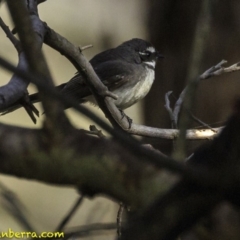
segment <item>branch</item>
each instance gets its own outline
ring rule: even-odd
[[[145,137],[152,137],[156,138],[172,140],[176,139],[179,135],[179,130],[175,129],[165,129],[149,127],[148,126],[132,124],[131,129],[128,131],[133,134]],[[191,129],[187,130],[186,139],[191,140],[207,140],[212,139],[217,136],[217,134],[221,131],[223,127],[218,127],[220,128],[204,129]]]
[[[112,131],[114,130],[100,118],[95,114],[83,106],[70,99],[63,96],[59,94],[59,92],[54,89],[49,89],[45,86],[41,80],[30,74],[25,73],[20,70],[16,68],[0,57],[0,65],[7,70],[14,72],[21,77],[35,84],[40,88],[63,103],[72,106],[76,110],[95,122],[113,136],[119,139],[123,138],[123,141],[129,143],[129,142],[124,135],[120,134],[116,131]],[[149,127],[148,126],[132,124],[131,129],[128,131],[133,134],[141,136],[151,137],[170,140],[173,140],[178,137],[179,130],[173,129],[164,129]],[[191,129],[187,131],[186,138],[190,140],[206,140],[213,139],[221,131],[223,127],[208,129]]]
[[[81,53],[79,48],[70,43],[69,41],[48,27],[48,31],[44,40],[45,43],[54,49],[58,51],[68,59],[76,68],[81,74],[84,78],[86,84],[92,92],[97,101],[99,106],[113,126],[119,130],[121,130],[121,125],[124,129],[129,127],[129,123],[126,118],[122,118],[122,115],[111,99],[116,99],[116,95],[108,91],[107,87],[102,83],[96,74],[91,65]]]
[[[91,83],[91,87],[95,94],[99,94],[97,98],[99,98],[97,101],[102,103],[99,105],[103,106],[104,112],[108,117],[108,118],[113,125],[119,124],[126,132],[137,135],[141,136],[162,138],[167,139],[174,139],[178,134],[178,130],[164,129],[155,128],[136,124],[132,123],[130,130],[129,127],[129,122],[125,118],[123,119],[121,114],[111,99],[111,97],[105,97],[104,93],[106,90],[106,88],[101,82],[96,75],[92,67],[80,53],[78,48],[73,45],[66,39],[48,27],[48,32],[45,38],[45,43],[51,47],[58,51],[68,59],[80,72],[82,68],[86,70],[83,74],[87,79],[87,83],[91,82],[93,79],[93,83]],[[214,132],[210,133],[208,130],[204,131],[194,130],[189,130],[189,139],[207,139],[214,136],[215,134]],[[208,132],[207,136],[200,134],[202,132]],[[104,105],[106,102],[106,106]]]
[[[179,182],[166,194],[156,199],[154,203],[142,213],[140,218],[132,220],[125,232],[123,232],[123,240],[136,239],[146,240],[149,239],[155,240],[160,239],[169,240],[175,239],[183,232],[187,230],[203,217],[211,212],[216,205],[222,201],[229,201],[239,206],[240,199],[238,193],[240,190],[239,171],[240,167],[240,114],[240,99],[235,106],[234,113],[227,123],[221,134],[208,144],[199,148],[187,163],[199,171],[204,170],[206,175],[208,175],[208,182],[203,178],[199,178],[199,182],[186,181],[184,179]]]
[[[81,113],[82,113],[92,119],[98,124],[106,130],[115,137],[115,139],[128,149],[131,152],[138,156],[140,160],[146,161],[158,167],[167,166],[175,171],[180,172],[187,175],[189,174],[183,165],[178,163],[167,157],[163,156],[156,151],[153,151],[141,146],[141,143],[135,139],[128,136],[123,132],[114,130],[100,118],[93,113],[91,111],[75,102],[75,101],[61,95],[56,89],[52,88],[48,88],[44,83],[41,78],[37,78],[32,74],[20,71],[12,65],[0,57],[0,65],[9,70],[15,72],[20,76],[27,79],[35,84],[43,91],[44,91],[53,97],[57,99],[63,103],[68,104],[72,106]],[[66,129],[66,134],[68,134],[74,129]],[[49,144],[54,145],[53,140],[58,140],[56,139],[52,139],[51,138],[52,142]]]
[[[79,56],[79,49],[71,44],[64,38],[49,28],[48,27],[48,32],[46,36],[45,41],[48,45],[52,47],[68,58],[75,66],[79,68],[78,62],[80,62],[82,66],[87,69],[88,74],[90,71],[90,79],[94,75],[95,80],[95,74],[92,69],[85,66],[86,62],[83,56]],[[128,132],[136,135],[150,137],[154,137],[166,139],[175,139],[178,135],[178,130],[164,129],[154,128],[146,126],[134,124],[134,122],[131,126],[130,130],[128,121],[124,121],[123,125],[121,124],[122,120],[122,116],[117,109],[114,104],[108,102],[108,106],[110,110],[111,115],[117,114],[117,122]],[[203,130],[199,132],[198,130],[190,130],[188,135],[190,139],[207,139],[214,136],[214,132],[205,131]],[[99,89],[98,85],[100,81],[96,80],[98,81],[94,81],[94,88]],[[104,85],[102,90],[101,86],[99,91],[103,93],[107,90]],[[208,132],[208,135],[199,134],[204,132]],[[105,95],[100,95],[104,100]],[[115,121],[112,125],[116,125]]]
[[[222,61],[207,70],[199,76],[196,79],[194,83],[198,84],[201,80],[203,80],[208,79],[212,77],[221,75],[221,74],[229,72],[238,71],[240,70],[239,63],[237,63],[229,67],[225,68],[222,66],[228,62],[226,60],[222,60]],[[177,124],[179,113],[181,108],[187,91],[189,86],[188,86],[184,88],[175,104],[173,112],[174,120]]]
[[[49,70],[41,51],[44,36],[46,32],[45,30],[45,26],[40,20],[38,16],[37,5],[37,1],[33,0],[29,0],[27,3],[23,0],[16,1],[12,0],[7,1],[7,2],[11,15],[16,26],[17,31],[22,44],[22,48],[26,56],[27,61],[29,65],[29,70],[35,73],[37,77],[39,76],[43,76],[42,80],[43,80],[45,85],[49,87],[54,87]],[[62,105],[61,107],[58,102],[50,96],[46,95],[40,88],[39,92],[47,118],[48,123],[44,126],[55,126],[55,129],[62,129],[63,124],[64,122],[65,127],[70,126],[64,114]]]
[[[0,124],[0,156],[1,154],[0,169],[1,173],[28,179],[33,179],[51,184],[55,184],[65,186],[73,186],[78,188],[84,195],[91,196],[98,194],[104,194],[112,198],[130,205],[138,207],[145,205],[152,201],[154,197],[167,189],[176,181],[176,177],[172,177],[156,168],[152,167],[150,163],[141,161],[139,157],[122,147],[113,140],[107,140],[89,136],[79,131],[72,130],[57,146],[52,143],[51,133],[36,129],[28,129],[9,126]],[[159,182],[163,182],[163,186],[159,188]]]
[[[28,231],[35,232],[35,230],[32,225],[27,216],[26,209],[24,205],[23,204],[14,193],[15,192],[10,191],[3,183],[0,183],[1,195],[1,200],[3,200],[3,204],[4,208],[8,211],[10,215],[14,217],[14,218],[23,228],[24,229]]]
[[[240,62],[234,64],[228,67],[224,67],[222,66],[228,62],[226,60],[222,60],[222,61],[207,70],[198,77],[192,84],[198,84],[199,81],[203,80],[208,79],[215,76],[219,76],[225,73],[235,72],[236,71],[240,71]],[[178,99],[175,104],[174,109],[172,113],[174,121],[176,124],[178,122],[178,118],[180,110],[183,107],[185,108],[185,106],[183,106],[183,102],[187,93],[189,86],[187,86],[181,93]],[[186,135],[186,139],[188,139],[187,134]],[[185,109],[186,110],[184,111],[188,110],[190,109]]]
[[[8,84],[5,85],[0,87],[0,110],[5,110],[3,109],[7,108],[21,98],[26,93],[29,82],[24,79],[20,78],[18,75],[14,74]],[[28,69],[28,67],[26,57],[22,50],[20,42],[14,37],[10,30],[3,21],[1,17],[0,19],[0,25],[3,30],[6,34],[6,35],[13,44],[17,51],[19,56],[19,60],[17,68],[23,71]]]
[[[56,228],[56,232],[60,232],[62,231],[69,221],[73,216],[74,215],[81,204],[84,198],[85,197],[82,196],[78,197],[78,198],[76,202],[73,206],[69,212],[63,219],[60,223],[58,227]]]

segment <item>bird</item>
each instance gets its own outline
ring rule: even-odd
[[[158,59],[163,58],[163,55],[159,53],[151,43],[142,39],[134,38],[124,42],[118,46],[104,51],[97,54],[89,61],[97,75],[102,82],[109,90],[116,95],[118,99],[114,100],[116,106],[121,110],[131,107],[134,104],[145,97],[151,88],[155,78],[155,67]],[[63,95],[80,104],[88,101],[96,103],[90,90],[85,83],[83,77],[80,73],[76,73],[74,77],[67,82],[57,86],[57,90]],[[28,96],[31,103],[35,103],[40,101],[39,98],[38,93],[32,94]],[[22,107],[20,106],[14,106],[2,114],[8,113]],[[66,105],[66,108],[71,107]]]

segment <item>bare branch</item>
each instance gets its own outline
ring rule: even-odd
[[[203,80],[208,79],[212,77],[221,75],[225,73],[228,73],[238,71],[240,70],[240,63],[236,63],[232,65],[229,67],[224,68],[222,65],[227,63],[227,61],[226,60],[222,60],[222,61],[207,70],[203,73],[195,80],[197,84],[200,80]],[[178,118],[180,110],[186,94],[188,87],[188,86],[184,88],[175,104],[173,112],[174,120],[174,121],[178,122]]]
[[[81,46],[79,47],[80,51],[84,51],[84,50],[94,47],[92,46],[94,45],[90,44],[82,47]]]
[[[105,138],[105,136],[102,132],[101,130],[97,129],[98,128],[94,125],[90,125],[89,127],[91,135],[92,134],[94,134],[101,138]]]
[[[209,76],[210,76],[212,72],[216,71],[222,68],[223,65],[227,63],[227,61],[225,60],[223,60],[217,64],[214,66],[213,66],[204,72],[200,77],[200,78],[205,79],[209,78]]]
[[[134,124],[131,125],[131,129],[124,129],[128,132],[132,134],[149,137],[153,137],[169,139],[173,139],[179,136],[178,130],[164,129],[153,128],[146,126]],[[240,63],[237,63],[225,68],[221,66],[228,61],[222,60],[221,62],[210,68],[198,77],[193,83],[195,85],[201,80],[207,79],[216,76],[226,73],[234,72],[240,70]],[[165,106],[170,116],[172,123],[177,124],[178,120],[179,113],[183,103],[188,87],[188,85],[181,93],[172,110],[170,106],[169,96],[172,92],[168,92],[165,96]],[[215,136],[214,132],[218,133],[220,129],[213,128],[210,132],[206,128],[200,133],[195,130],[187,130],[186,135],[186,139],[204,139],[205,133],[211,138]]]
[[[30,74],[23,72],[16,68],[0,57],[0,65],[9,70],[14,72],[21,77],[36,84],[40,88],[59,100],[63,103],[71,105],[75,109],[81,113],[88,117],[94,121],[107,131],[118,139],[122,139],[123,137],[123,142],[129,143],[129,139],[127,139],[116,131],[114,131],[101,119],[92,112],[83,106],[78,104],[74,101],[61,95],[54,89],[50,89],[45,86],[41,80]],[[131,128],[128,132],[141,136],[146,136],[165,139],[175,139],[178,135],[179,131],[175,129],[162,129],[144,126],[145,125],[140,125],[132,124]],[[222,129],[222,127],[218,128],[213,128],[213,130],[207,129],[203,129],[199,130],[197,129],[187,130],[187,139],[198,140],[206,140],[214,138]]]
[[[69,212],[64,218],[56,229],[56,232],[59,232],[63,230],[66,225],[76,212],[79,207],[81,204],[84,198],[83,196],[80,196],[77,200],[75,204],[74,204],[72,208]]]
[[[145,137],[151,137],[156,138],[173,140],[177,138],[179,135],[179,130],[175,129],[164,129],[149,127],[148,126],[132,124],[131,129],[128,131],[133,134]],[[200,129],[202,130],[196,129],[191,129],[187,130],[186,137],[186,139],[191,140],[205,140],[212,139],[221,131],[223,127],[219,127],[221,128],[205,129]]]
[[[183,165],[176,162],[169,158],[162,155],[155,151],[152,151],[145,147],[141,146],[140,142],[135,139],[128,136],[123,132],[114,130],[102,120],[90,111],[85,108],[69,98],[60,95],[60,93],[53,88],[45,86],[44,81],[41,81],[41,78],[35,78],[35,76],[25,72],[21,72],[12,65],[7,62],[0,57],[0,64],[7,69],[14,71],[20,76],[29,80],[36,84],[36,85],[47,93],[61,101],[71,105],[77,110],[82,113],[91,118],[115,137],[117,141],[121,143],[124,146],[131,152],[138,156],[140,160],[146,161],[156,166],[160,167],[167,166],[171,168],[175,171],[180,172],[187,175],[190,173]],[[69,129],[65,126],[64,130],[67,135],[74,129],[70,128]],[[51,145],[55,145],[53,143],[53,138],[51,144]],[[60,141],[56,139],[55,140]]]
[[[228,67],[224,67],[222,66],[228,62],[226,60],[222,60],[222,61],[207,70],[198,77],[193,84],[198,84],[199,81],[211,78],[212,77],[221,75],[225,73],[229,73],[237,71],[240,71],[240,64],[239,62],[232,65]],[[189,86],[188,86],[184,88],[175,104],[173,112],[173,117],[174,121],[178,122],[178,118],[179,114],[181,108],[186,94]],[[186,139],[188,139],[187,136],[186,134]],[[206,128],[206,124],[202,124],[205,125]],[[214,129],[211,130],[215,131]]]
[[[165,96],[165,107],[167,110],[168,111],[172,126],[172,128],[176,129],[177,127],[177,121],[176,123],[175,119],[172,108],[171,109],[169,97],[172,93],[172,91],[170,91],[166,93]]]
[[[0,183],[1,194],[1,198],[2,198],[4,202],[3,203],[5,208],[25,230],[29,231],[34,232],[34,229],[27,217],[26,213],[26,209],[24,205],[23,204],[14,193],[15,192],[10,191],[3,183]]]
[[[5,174],[37,180],[52,184],[76,186],[84,195],[91,196],[100,193],[110,196],[132,206],[139,206],[144,205],[152,201],[154,197],[167,189],[176,181],[177,177],[171,176],[156,168],[152,167],[151,163],[147,161],[143,162],[143,158],[138,156],[122,147],[114,141],[89,136],[79,131],[72,130],[62,141],[58,142],[58,145],[52,144],[52,137],[48,132],[36,129],[28,129],[9,126],[0,124],[0,153],[1,157],[0,166],[0,172]],[[191,176],[195,178],[196,174],[190,172],[192,171],[182,164],[181,170],[187,178],[188,172],[191,179]],[[169,159],[166,165],[170,166],[173,162]],[[162,180],[164,187],[159,188],[159,184]],[[152,189],[143,187],[146,183]],[[151,196],[146,192],[151,191]],[[143,155],[141,151],[139,155]],[[153,150],[152,152],[157,155]]]
[[[123,213],[126,208],[126,206],[122,203],[120,203],[119,209],[117,215],[117,234],[119,239],[121,238],[122,232],[122,221]]]
[[[9,0],[7,3],[12,17],[19,35],[22,45],[23,50],[26,55],[27,60],[29,65],[29,70],[33,72],[38,76],[44,76],[43,80],[45,85],[54,88],[53,84],[49,70],[41,51],[44,36],[46,32],[44,24],[40,20],[38,16],[37,5],[37,1],[33,0],[29,0],[26,6],[26,1],[22,0],[17,1]],[[61,123],[64,122],[66,128],[70,125],[66,122],[68,122],[64,114],[62,105],[61,107],[58,102],[50,96],[45,94],[44,91],[39,90],[40,98],[42,98],[43,107],[47,117],[47,121],[53,122],[45,125],[46,126],[54,126],[58,129],[61,129]]]
[[[13,35],[9,28],[4,22],[0,16],[0,26],[5,33],[6,35],[12,43],[17,50],[17,51],[20,55],[21,50],[22,51],[20,43],[17,38]]]
[[[214,128],[213,128],[209,125],[204,122],[192,114],[191,113],[191,117],[197,122],[202,126],[200,127],[204,127],[210,129],[214,132],[215,132]]]
[[[239,144],[240,146],[240,99],[234,108],[234,113],[227,123],[225,128],[220,135],[207,145],[200,147],[189,160],[188,164],[199,170],[204,169],[207,176],[209,174],[208,182],[205,182],[204,178],[199,178],[199,182],[186,181],[184,179],[179,182],[166,194],[160,197],[148,208],[141,215],[139,219],[134,219],[123,234],[123,240],[138,239],[146,240],[149,239],[176,239],[182,232],[187,230],[201,218],[213,210],[216,205],[222,201],[228,200],[235,204],[239,205],[240,198],[238,193],[240,189],[239,181],[240,151]]]
[[[36,119],[33,113],[34,113],[38,116],[39,116],[39,112],[31,102],[28,97],[26,90],[27,85],[29,82],[20,78],[19,77],[18,75],[14,74],[12,78],[8,84],[2,87],[0,87],[0,94],[2,99],[4,99],[4,104],[0,104],[0,109],[8,107],[7,108],[9,109],[12,102],[15,106],[17,100],[19,99],[19,103],[23,106],[34,123],[36,123]],[[10,30],[3,21],[1,17],[0,19],[0,25],[3,30],[6,34],[7,36],[13,44],[17,51],[19,55],[19,61],[24,62],[23,66],[27,66],[26,62],[25,55],[22,50],[22,47],[20,41],[16,38],[15,37]],[[24,89],[25,89],[24,93],[22,93],[23,88]],[[24,94],[20,99],[18,98],[23,94]],[[20,65],[20,63],[18,67],[22,66]]]
[[[225,73],[229,73],[233,72],[238,71],[240,70],[240,62],[234,64],[228,67],[222,67],[223,64],[227,63],[227,61],[223,60],[218,64],[220,66],[217,66],[216,64],[215,69],[210,69],[204,73],[199,77],[202,79],[207,79],[215,76],[219,76]]]
[[[120,130],[129,128],[129,124],[126,118],[122,118],[122,115],[113,102],[112,98],[116,99],[116,97],[113,93],[109,92],[106,86],[101,82],[93,69],[91,65],[79,51],[77,47],[72,44],[66,39],[48,27],[48,30],[44,42],[51,47],[58,51],[71,61],[80,73],[81,73],[84,78],[86,83],[89,87],[97,101],[100,107],[106,116],[114,127]]]
[[[18,100],[23,96],[26,94],[26,90],[29,83],[29,82],[24,79],[20,78],[19,76],[14,74],[9,83],[5,85],[0,87],[0,109],[3,110],[7,108]],[[0,17],[0,25],[3,30],[6,34],[18,52],[19,56],[19,60],[17,68],[20,70],[26,70],[29,68],[28,67],[25,54],[22,51],[21,45],[19,41],[15,38],[10,30],[6,25]]]
[[[174,139],[178,134],[177,130],[173,131],[164,129],[153,128],[145,126],[139,125],[133,123],[129,130],[129,124],[127,120],[123,120],[122,116],[118,109],[115,107],[114,103],[109,103],[109,101],[105,99],[109,109],[111,115],[117,115],[117,122],[128,132],[132,134],[141,135],[139,136],[156,137],[161,138]],[[48,29],[48,33],[46,37],[46,43],[60,52],[68,58],[75,66],[78,65],[77,61],[82,61],[83,56],[79,57],[79,51],[64,38],[50,29]],[[194,134],[195,129],[190,131],[190,136],[194,136],[193,138],[195,139],[199,137],[199,139],[206,139],[197,133]],[[106,90],[99,90],[99,88],[97,85],[98,92],[101,92],[102,97],[109,96],[108,91],[104,88]],[[81,64],[86,68],[85,62]],[[90,75],[94,74],[91,69]],[[89,74],[89,69],[87,66],[87,70]],[[125,123],[122,125],[122,120]],[[79,58],[81,60],[75,60]],[[209,136],[212,137],[213,135]]]

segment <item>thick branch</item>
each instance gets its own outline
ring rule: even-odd
[[[155,196],[159,194],[170,186],[175,180],[167,174],[156,169],[150,165],[142,162],[132,154],[111,140],[106,140],[88,136],[81,132],[72,132],[56,145],[52,146],[52,135],[42,130],[33,130],[8,126],[0,124],[0,153],[1,157],[0,166],[0,172],[6,174],[22,177],[59,185],[69,185],[77,187],[85,194],[89,195],[100,194],[104,194],[133,206],[141,206],[147,204],[153,200]],[[161,181],[163,185],[159,188]]]
[[[156,138],[172,140],[176,139],[179,135],[179,130],[177,129],[165,129],[149,127],[148,126],[132,124],[130,131],[133,134],[145,137],[156,137]],[[218,127],[220,128],[204,129],[191,129],[187,130],[186,139],[191,140],[209,140],[214,138],[221,131],[223,127]]]
[[[190,178],[194,176],[185,168],[183,164],[180,164],[169,158],[158,153],[158,151],[153,151],[146,148],[140,145],[140,142],[133,138],[131,138],[122,131],[115,131],[107,124],[101,119],[94,114],[89,110],[82,106],[78,104],[73,100],[69,98],[60,95],[60,93],[53,88],[45,86],[41,79],[35,78],[35,76],[29,73],[24,72],[20,71],[12,65],[0,57],[0,64],[7,69],[11,71],[15,72],[20,76],[27,79],[35,84],[41,89],[53,97],[72,106],[77,110],[92,119],[101,126],[114,136],[118,142],[119,142],[135,155],[139,157],[139,161],[140,160],[146,161],[160,168],[165,167],[169,168],[173,171],[186,175],[191,175]],[[63,125],[65,134],[69,134],[73,129]],[[65,135],[60,134],[56,140],[59,141],[60,135],[64,140]],[[53,141],[49,144],[53,145],[55,144]],[[59,129],[60,133],[63,129]]]
[[[26,56],[29,66],[29,70],[33,72],[38,76],[43,77],[44,84],[49,87],[54,87],[49,70],[41,51],[44,36],[46,32],[45,30],[45,26],[39,18],[37,8],[37,1],[33,0],[27,0],[29,1],[22,0],[16,1],[12,0],[7,1],[10,12],[14,22],[21,41],[23,50]],[[61,128],[62,120],[66,126],[69,126],[68,122],[63,112],[63,108],[62,108],[57,101],[40,89],[39,88],[39,92],[48,121],[51,121],[46,125],[54,126],[57,128]]]
[[[128,122],[124,117],[124,121],[121,114],[111,99],[115,97],[99,79],[92,67],[85,57],[81,54],[80,49],[72,44],[66,39],[48,27],[48,31],[44,41],[48,45],[58,51],[66,57],[77,69],[81,73],[84,78],[86,83],[89,87],[96,99],[100,107],[113,126],[116,128],[121,129],[119,126],[123,125],[126,130],[129,126]]]

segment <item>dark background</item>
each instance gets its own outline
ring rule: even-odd
[[[164,107],[164,94],[169,91],[173,91],[173,96],[170,98],[173,104],[186,84],[188,71],[191,64],[191,58],[192,48],[202,4],[205,1],[177,0],[152,0],[148,1],[149,6],[148,17],[148,26],[150,39],[165,56],[164,62],[158,64],[155,85],[150,93],[146,98],[144,104],[144,118],[147,125],[165,128],[171,127],[168,114]],[[204,41],[204,47],[200,50],[202,53],[201,65],[197,66],[200,74],[223,59],[227,60],[229,65],[239,61],[240,33],[239,29],[240,19],[239,11],[240,5],[240,1],[216,0],[214,1],[206,1],[208,9],[204,17],[209,17],[208,33]],[[201,120],[215,127],[223,125],[232,110],[234,100],[239,96],[240,84],[240,77],[239,73],[230,73],[200,82],[196,97],[196,103],[194,113]],[[160,141],[154,144],[166,150],[162,145],[166,146],[166,142],[159,145]],[[200,125],[197,123],[193,123],[192,128]]]

